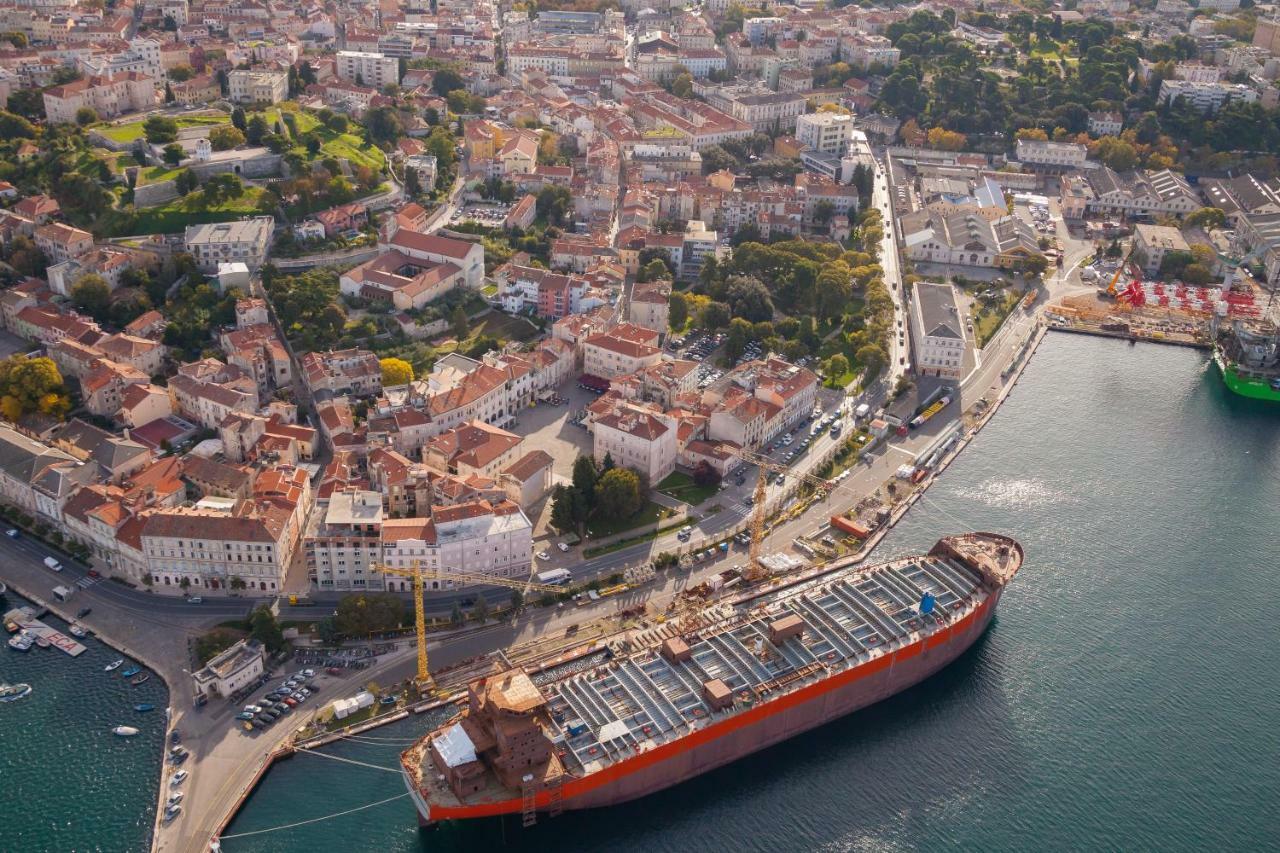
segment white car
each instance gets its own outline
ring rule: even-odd
[[[263,709],[257,705],[252,704],[244,706],[243,711],[246,713],[250,713],[255,714],[260,713]]]
[[[550,559],[550,553],[545,550],[536,554],[537,558],[545,561]]]
[[[562,552],[567,552],[570,550],[570,546],[565,543],[561,542],[557,544],[558,549]]]
[[[176,787],[178,786],[189,777],[189,771],[184,769],[176,772],[171,778],[169,783],[171,787]]]

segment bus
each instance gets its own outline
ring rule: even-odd
[[[552,585],[567,585],[572,579],[572,573],[567,569],[560,568],[542,572],[535,574],[535,579],[539,584]]]

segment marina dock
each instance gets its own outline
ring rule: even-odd
[[[55,629],[41,621],[25,608],[15,608],[4,614],[4,621],[6,625],[12,623],[30,631],[38,637],[46,639],[52,647],[59,649],[72,657],[77,657],[86,651],[86,647],[80,643],[73,637]]]

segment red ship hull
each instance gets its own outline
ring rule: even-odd
[[[889,655],[882,656],[689,734],[680,739],[637,754],[585,777],[564,782],[559,808],[580,809],[613,805],[639,798],[683,782],[887,698],[926,679],[958,658],[982,635],[994,614],[1003,589],[995,588],[981,605],[959,621]],[[410,789],[423,825],[439,821],[488,817],[523,811],[521,798],[454,806],[430,803],[424,792],[411,785]],[[549,807],[552,795],[546,790],[537,793],[536,804],[540,810]]]

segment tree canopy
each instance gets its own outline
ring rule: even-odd
[[[61,419],[70,408],[70,401],[60,371],[52,359],[46,357],[30,358],[19,354],[0,360],[0,412],[8,421],[15,422],[26,414],[37,412]]]

